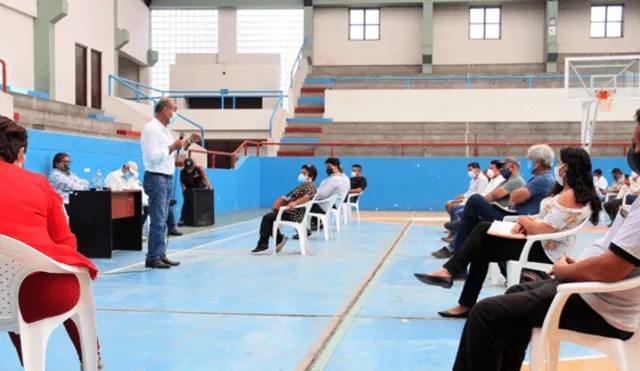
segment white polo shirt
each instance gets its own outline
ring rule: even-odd
[[[173,176],[175,172],[175,155],[177,151],[169,153],[169,146],[175,142],[170,129],[155,118],[145,126],[141,136],[141,143],[143,162],[146,172],[158,173]]]
[[[640,276],[640,234],[636,232],[640,229],[640,201],[635,201],[625,219],[619,213],[612,227],[605,236],[592,244],[581,256],[579,260],[603,254],[606,250],[610,250],[618,256],[635,266],[625,279]],[[640,325],[640,287],[628,290],[609,293],[587,294],[581,294],[581,296],[589,306],[599,314],[611,325],[618,329],[630,332],[636,332]]]

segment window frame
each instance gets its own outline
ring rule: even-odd
[[[369,7],[367,8],[348,8],[348,41],[380,41],[381,37],[381,8],[377,7]],[[363,10],[363,23],[352,23],[351,14],[353,10]],[[352,26],[363,26],[363,35],[362,39],[358,38],[353,38],[351,32]],[[377,23],[367,23],[367,12],[372,10],[376,10],[378,13],[378,19]],[[377,26],[378,30],[377,38],[367,38],[367,34],[366,29],[367,26]]]
[[[624,38],[624,24],[625,8],[623,3],[617,3],[613,4],[591,4],[590,11],[589,33],[591,39],[620,39]],[[608,21],[608,11],[610,7],[621,7],[621,17],[620,21]],[[594,21],[591,19],[594,6],[595,7],[605,7],[605,16],[604,21]],[[617,23],[620,22],[620,36],[607,36],[607,25],[610,23]],[[595,24],[604,24],[604,36],[593,36],[591,32],[591,28]]]
[[[479,40],[501,40],[503,27],[502,26],[502,6],[469,6],[468,32],[468,39],[476,41]],[[471,13],[473,9],[481,9],[484,11],[482,23],[475,23],[471,21]],[[497,23],[492,22],[490,23],[487,22],[487,9],[499,9],[499,19]],[[486,36],[487,24],[492,25],[498,25],[499,29],[498,38],[487,38]],[[476,25],[482,25],[483,34],[481,38],[475,38],[471,37],[471,27]]]

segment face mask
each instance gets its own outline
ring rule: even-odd
[[[352,171],[351,174],[351,176],[352,178],[357,176],[357,173]]]
[[[487,175],[490,179],[494,178],[495,173],[494,173],[492,169],[490,169],[487,171]]]
[[[560,176],[560,169],[564,167],[566,165],[561,165],[563,166],[556,166],[554,169],[554,175],[557,182],[559,184],[562,186],[564,186],[564,180],[562,176]]]
[[[192,173],[194,171],[195,167],[191,166],[192,167],[187,167],[186,170],[188,173]]]
[[[177,113],[173,112],[172,111],[172,115],[169,121],[169,125],[173,125],[176,121],[178,117]]]
[[[326,171],[327,175],[331,176],[333,174],[333,170],[331,168],[327,168]]]
[[[133,175],[132,174],[127,172],[128,173],[124,173],[124,178],[128,180],[132,178]]]
[[[303,183],[306,182],[307,179],[305,175],[301,173],[300,173],[298,177],[298,181],[299,183]]]
[[[510,178],[512,174],[511,169],[502,169],[500,172],[504,179],[506,179]]]
[[[627,153],[627,160],[628,164],[633,171],[637,174],[640,174],[640,153],[636,153],[636,145],[634,144],[629,149]]]
[[[70,172],[70,165],[68,164],[63,164],[62,166],[62,170],[66,172]]]
[[[475,175],[474,171],[470,171],[469,170],[468,175],[471,179],[474,179],[476,177],[476,173]]]

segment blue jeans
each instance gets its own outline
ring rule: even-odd
[[[461,220],[460,228],[459,232],[455,235],[454,240],[450,243],[450,248],[454,250],[464,245],[467,238],[478,224],[483,221],[488,222],[498,220],[502,220],[505,216],[509,214],[495,207],[481,195],[476,194],[470,197],[466,202]]]
[[[154,174],[146,172],[144,178],[143,185],[145,193],[149,196],[149,214],[151,218],[149,231],[148,244],[148,252],[146,258],[147,261],[154,261],[165,257],[166,251],[165,232],[166,232],[169,209],[169,205],[171,197],[173,178],[171,177]]]
[[[630,194],[626,196],[626,204],[628,205],[632,205],[635,201],[637,198],[638,197],[631,194]]]
[[[465,205],[454,205],[451,209],[451,220],[452,222],[457,220],[459,217],[461,220],[464,211]]]

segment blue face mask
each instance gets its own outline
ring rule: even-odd
[[[512,174],[511,169],[502,169],[500,172],[504,179],[506,179],[510,178]]]
[[[299,183],[303,183],[307,181],[307,179],[305,175],[301,173],[300,173],[298,177],[298,181]]]
[[[178,116],[177,113],[173,112],[171,119],[170,117],[169,125],[173,125],[177,120]]]
[[[128,173],[124,173],[124,178],[128,180],[132,178],[132,174],[127,172]]]
[[[535,171],[536,165],[535,167],[535,162],[529,159],[527,159],[527,164],[528,170],[532,171],[531,172]]]

